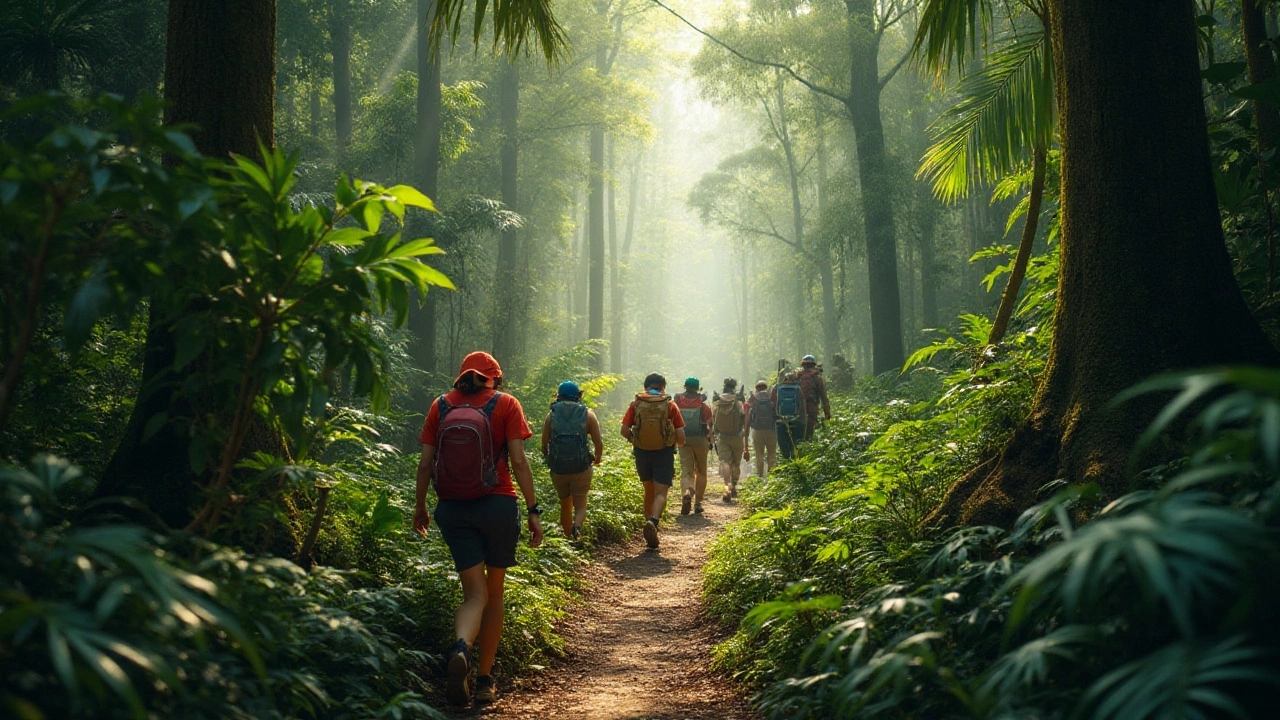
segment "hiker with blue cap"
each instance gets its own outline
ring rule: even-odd
[[[582,403],[582,391],[574,381],[565,381],[559,385],[556,397],[544,422],[541,443],[542,454],[560,501],[560,522],[565,536],[576,542],[580,540],[586,512],[587,500],[591,485],[594,465],[600,465],[603,451],[603,439],[598,419],[592,410]],[[588,437],[594,446],[594,452],[588,447]]]

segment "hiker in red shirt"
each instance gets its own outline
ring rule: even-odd
[[[530,547],[539,547],[543,537],[531,470],[522,442],[532,436],[519,401],[500,391],[503,373],[497,361],[485,352],[473,352],[464,359],[452,391],[438,398],[428,412],[420,438],[423,447],[417,473],[416,502],[413,529],[425,537],[431,521],[426,505],[428,487],[434,486],[438,499],[434,517],[453,559],[462,584],[464,600],[455,613],[455,642],[447,654],[448,678],[445,697],[453,704],[467,705],[474,695],[477,702],[491,702],[495,697],[492,671],[504,621],[503,593],[506,569],[516,564],[516,547],[520,534],[519,509],[513,474],[527,505]],[[478,638],[478,664],[474,662],[472,644]]]

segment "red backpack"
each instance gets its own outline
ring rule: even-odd
[[[506,451],[505,443],[496,453],[490,418],[502,393],[496,392],[482,408],[466,404],[450,406],[443,395],[438,400],[439,427],[436,437],[436,452],[434,472],[434,487],[439,498],[443,500],[468,500],[481,498],[491,494],[498,481],[497,466]]]
[[[798,376],[798,381],[807,405],[808,412],[815,415],[820,406],[821,394],[819,388],[820,374],[816,371],[802,371]]]

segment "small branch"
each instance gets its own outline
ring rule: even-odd
[[[308,532],[299,551],[295,562],[305,570],[310,570],[313,564],[311,556],[324,518],[331,489],[329,486],[318,485],[317,490],[319,494],[312,522]]]
[[[769,67],[781,70],[798,82],[813,91],[847,104],[849,100],[835,92],[809,80],[800,75],[789,66],[779,63],[749,57],[691,22],[659,0],[651,0],[649,1],[662,8],[692,29],[739,58],[749,63],[764,67]]]
[[[896,74],[904,67],[908,60],[912,57],[912,53],[908,50],[896,63],[879,81],[879,87],[882,91]]]

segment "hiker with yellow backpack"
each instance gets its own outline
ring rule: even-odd
[[[713,420],[713,413],[705,395],[700,390],[700,381],[695,376],[685,379],[685,392],[672,398],[684,419],[686,443],[679,449],[682,495],[681,515],[687,515],[692,511],[697,514],[701,514],[708,478],[708,458],[711,448],[711,431]]]
[[[621,435],[632,443],[637,473],[644,486],[644,535],[649,549],[655,550],[659,547],[658,523],[666,507],[668,493],[673,484],[675,450],[685,444],[685,423],[677,406],[665,392],[666,378],[658,373],[650,373],[644,380],[642,392],[637,394],[624,415],[621,425]]]
[[[727,503],[737,496],[737,486],[741,472],[741,462],[749,459],[749,451],[746,450],[744,434],[746,413],[743,402],[737,395],[737,381],[732,378],[725,378],[722,392],[717,396],[714,408],[714,425],[717,454],[720,460],[720,475],[725,488],[722,500]]]

